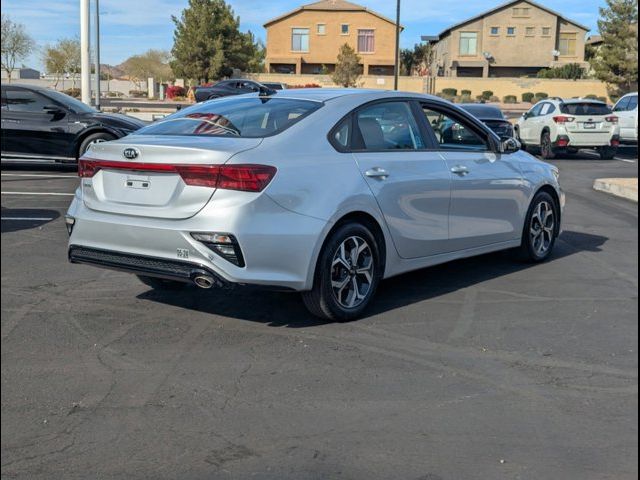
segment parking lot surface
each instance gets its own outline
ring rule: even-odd
[[[1,473],[4,478],[189,479],[235,478],[278,479],[636,479],[638,474],[638,205],[591,189],[595,178],[638,176],[637,149],[626,148],[611,162],[587,153],[556,161],[567,196],[563,233],[551,261],[535,266],[515,263],[507,251],[423,270],[384,281],[366,318],[346,324],[323,322],[310,316],[296,294],[244,290],[231,293],[191,289],[167,294],[152,292],[131,275],[67,263],[64,213],[78,182],[72,168],[2,168],[2,369]]]

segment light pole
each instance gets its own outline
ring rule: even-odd
[[[90,44],[89,33],[90,11],[89,0],[80,0],[80,24],[81,70],[81,101],[90,106],[91,101],[90,70]]]
[[[394,90],[398,90],[399,63],[399,47],[400,25],[400,0],[397,0],[396,16],[395,49],[394,74]]]
[[[95,0],[95,56],[94,54],[95,61],[95,65],[94,69],[95,73],[95,108],[100,111],[100,29],[99,6],[99,0]]]

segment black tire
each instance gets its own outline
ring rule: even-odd
[[[313,289],[302,293],[302,298],[306,307],[313,315],[325,319],[342,322],[352,320],[360,316],[367,307],[375,294],[382,273],[380,248],[372,232],[365,226],[359,223],[348,223],[338,228],[325,243],[319,257],[314,275]],[[348,245],[356,245],[355,250],[359,251],[362,247],[362,252],[356,255],[356,267],[353,266],[353,256],[349,255],[347,262],[351,266],[349,271],[342,260],[347,256],[342,254],[341,259],[336,260],[344,243],[348,249]],[[359,265],[363,271],[367,265],[371,265],[368,279],[364,274],[357,274]],[[331,281],[340,281],[345,282],[345,286],[335,291]],[[355,304],[351,307],[347,306],[350,301]],[[350,296],[350,291],[359,292]],[[357,297],[362,294],[362,298]]]
[[[598,148],[598,153],[601,159],[604,160],[610,160],[614,159],[614,158],[617,153],[617,147],[613,147],[609,146],[610,147],[602,147]]]
[[[115,135],[105,132],[100,132],[98,133],[91,134],[84,138],[79,147],[78,152],[78,158],[82,156],[86,151],[91,143],[95,142],[99,142],[108,141],[116,139]]]
[[[559,230],[559,208],[554,198],[548,193],[543,191],[536,194],[531,203],[525,219],[522,236],[522,242],[518,253],[521,260],[534,263],[544,262],[552,253]],[[546,205],[543,209],[547,207],[551,209],[552,215],[552,223],[545,219],[545,227],[541,233],[544,250],[540,249],[540,237],[533,234],[534,230],[539,230],[536,226],[541,225],[539,205]]]
[[[184,288],[189,284],[182,282],[175,281],[159,278],[140,275],[136,275],[139,280],[144,284],[156,290],[179,290]]]
[[[556,154],[551,139],[550,132],[546,131],[542,133],[540,144],[540,152],[543,159],[547,160],[551,160],[555,158]]]

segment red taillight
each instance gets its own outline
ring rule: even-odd
[[[620,119],[616,116],[609,116],[605,118],[605,121],[609,123],[617,124],[619,120]]]
[[[123,170],[162,173],[174,173],[179,174],[186,185],[254,192],[260,192],[267,186],[275,175],[277,170],[274,166],[249,164],[231,165],[183,165],[113,161],[86,159],[80,158],[78,164],[78,173],[80,177],[93,177],[101,169]]]
[[[554,116],[553,118],[554,122],[559,124],[570,123],[574,121],[575,119],[575,117],[565,116]]]

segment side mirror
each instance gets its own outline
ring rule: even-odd
[[[60,107],[56,105],[47,105],[43,107],[43,110],[47,113],[57,116],[66,114],[66,111]]]
[[[524,112],[522,115],[523,119],[525,119],[525,120],[529,118],[530,114],[529,116],[529,112]]]
[[[520,150],[522,146],[520,142],[516,139],[512,137],[502,137],[500,145],[500,153],[507,154],[514,153]]]

